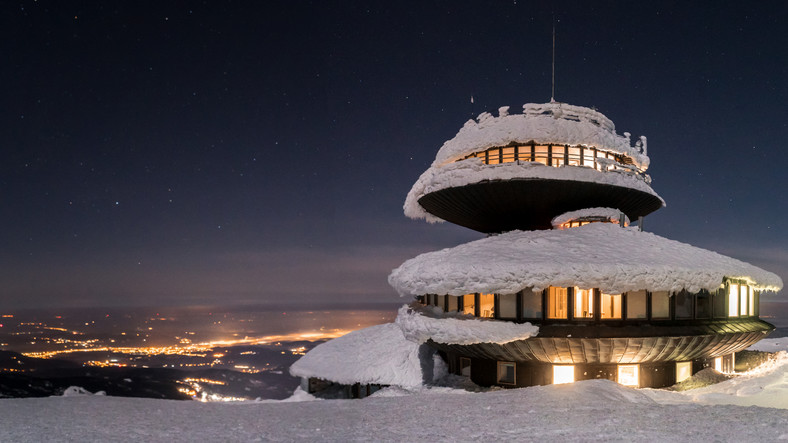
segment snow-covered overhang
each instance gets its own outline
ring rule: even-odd
[[[679,291],[683,289],[694,292],[704,289],[712,291],[720,287],[725,278],[744,280],[757,290],[780,290],[784,284],[777,275],[741,261],[683,243],[631,228],[622,228],[612,224],[596,223],[565,230],[515,231],[493,236],[439,251],[422,254],[405,262],[390,274],[388,281],[401,296],[432,294],[464,295],[470,293],[514,293],[529,287],[540,290],[549,286],[566,287],[577,286],[583,289],[594,288],[613,294],[644,289],[652,291]]]
[[[640,170],[645,171],[650,164],[646,149],[646,138],[642,137],[631,147],[630,134],[618,135],[615,131],[615,126],[609,119],[599,112],[589,108],[561,103],[523,104],[523,114],[508,114],[508,107],[500,107],[498,118],[486,112],[480,115],[477,120],[468,120],[455,137],[445,142],[437,154],[432,166],[441,166],[490,147],[533,141],[539,144],[559,144],[592,147],[627,156]]]
[[[623,171],[608,171],[604,172],[581,166],[568,166],[554,167],[532,162],[518,163],[505,163],[494,165],[486,165],[478,159],[468,159],[439,167],[433,166],[423,173],[408,193],[403,207],[405,215],[414,219],[424,219],[430,222],[442,222],[442,219],[426,211],[417,201],[426,194],[445,189],[487,181],[502,180],[525,179],[564,180],[605,184],[638,190],[654,195],[664,204],[664,201],[641,176]]]

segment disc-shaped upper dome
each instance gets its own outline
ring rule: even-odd
[[[486,113],[466,123],[456,136],[444,143],[431,167],[422,174],[407,196],[404,209],[407,216],[432,222],[445,220],[486,233],[497,233],[517,229],[548,229],[554,217],[566,212],[591,207],[617,207],[633,220],[664,206],[664,202],[650,187],[650,178],[645,172],[649,164],[644,136],[631,147],[629,134],[617,135],[612,121],[593,109],[559,103],[525,104],[523,114],[508,114],[508,107],[500,108],[498,118]]]

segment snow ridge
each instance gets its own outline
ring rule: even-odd
[[[447,249],[422,254],[405,262],[389,274],[389,283],[402,296],[437,294],[462,295],[474,292],[508,294],[530,287],[538,291],[552,285],[560,287],[577,286],[583,289],[595,288],[613,294],[644,289],[655,291],[679,291],[683,289],[694,292],[704,289],[712,291],[720,287],[725,277],[741,279],[757,289],[777,291],[783,287],[781,277],[744,262],[709,251],[632,228],[624,228],[607,223],[593,223],[580,227],[563,230],[529,231],[514,231],[478,240]]]

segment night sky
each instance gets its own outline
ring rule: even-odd
[[[788,7],[781,1],[702,6],[703,2],[489,2],[121,1],[81,2],[40,0],[4,2],[0,8],[0,183],[0,308],[218,304],[398,301],[386,278],[391,269],[416,254],[480,238],[482,234],[445,223],[437,225],[406,219],[401,210],[406,194],[445,140],[452,138],[469,117],[507,105],[519,114],[522,104],[550,101],[552,22],[556,24],[556,101],[596,108],[615,122],[617,131],[647,136],[653,187],[668,205],[645,219],[646,230],[751,262],[788,279],[788,51]]]

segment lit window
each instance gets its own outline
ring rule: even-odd
[[[463,313],[473,315],[475,315],[475,294],[465,294],[463,297]]]
[[[646,319],[646,290],[641,290],[639,291],[631,291],[626,294],[627,304],[627,319]]]
[[[479,308],[480,316],[483,317],[492,318],[494,315],[494,294],[480,294],[480,301]]]
[[[748,292],[749,287],[746,285],[740,285],[740,316],[748,316],[749,314],[748,308],[749,308],[748,296]]]
[[[467,377],[471,377],[471,362],[470,358],[462,357],[460,357],[460,375]]]
[[[627,386],[639,387],[639,366],[635,364],[636,365],[618,365],[617,383]]]
[[[728,296],[729,300],[728,315],[730,317],[735,317],[739,315],[738,311],[739,303],[739,284],[730,283],[729,286]]]
[[[564,146],[553,145],[551,151],[551,162],[552,166],[560,166],[564,165]]]
[[[496,148],[495,149],[491,149],[487,151],[487,164],[496,164],[500,163],[500,149]]]
[[[515,160],[515,148],[513,147],[505,147],[503,148],[502,149],[502,160],[501,158],[502,163],[514,162]]]
[[[515,371],[515,363],[511,362],[498,362],[498,375],[497,382],[500,384],[508,384],[512,385],[516,384]]]
[[[752,316],[756,316],[757,314],[755,310],[755,292],[753,288],[750,288],[749,293],[748,303],[749,309],[749,315]]]
[[[547,319],[567,319],[567,288],[550,287],[548,288],[547,307]]]
[[[723,371],[723,357],[716,357],[714,360],[714,369],[718,372],[722,373]]]
[[[652,293],[652,318],[657,319],[668,319],[670,316],[669,301],[670,293],[666,291],[656,291]]]
[[[576,287],[574,289],[574,318],[594,318],[593,305],[593,289],[580,289]]]
[[[676,384],[687,379],[692,375],[692,362],[676,362]]]
[[[609,294],[601,293],[601,319],[621,319],[621,306],[622,294]]]
[[[548,166],[548,146],[544,145],[536,145],[534,149],[535,156],[534,161],[541,163]]]
[[[553,365],[553,384],[559,384],[572,383],[575,381],[574,370],[574,365]]]
[[[580,152],[580,147],[568,147],[568,164],[574,166],[580,166],[582,163],[582,158]]]

